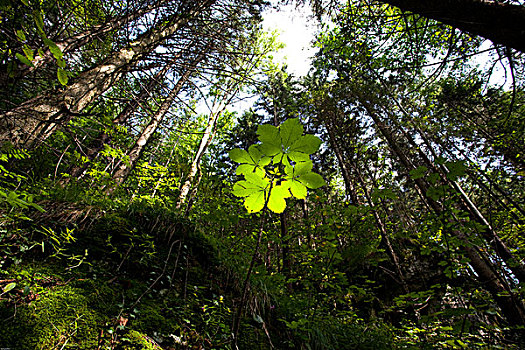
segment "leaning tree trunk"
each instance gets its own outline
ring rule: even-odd
[[[478,222],[481,226],[481,234],[485,239],[494,249],[497,255],[503,259],[507,266],[513,273],[520,282],[525,282],[525,267],[522,262],[515,258],[514,255],[507,246],[496,233],[491,225],[481,212],[474,202],[470,198],[457,181],[452,180],[447,177],[449,170],[443,165],[438,165],[437,170],[441,173],[444,180],[449,183],[451,187],[455,189],[460,196],[462,209],[469,213],[470,218],[474,221]],[[423,131],[419,130],[419,134],[427,147],[432,154],[434,158],[437,158],[432,146]],[[429,164],[434,167],[434,165],[422,151],[422,155]]]
[[[165,115],[172,104],[183,87],[195,70],[200,62],[204,59],[205,54],[201,53],[192,64],[179,79],[174,87],[162,103],[158,110],[154,114],[148,124],[144,129],[132,148],[128,153],[129,160],[128,164],[121,162],[119,167],[113,175],[115,186],[108,189],[108,192],[112,192],[114,189],[125,181],[135,166],[137,161],[142,154],[144,149],[151,137],[155,132],[162,121]]]
[[[398,257],[390,241],[386,227],[378,212],[376,207],[371,198],[369,191],[363,178],[357,166],[350,163],[350,165],[354,171],[363,191],[366,200],[372,211],[377,227],[381,234],[382,242],[387,249],[387,253],[395,267],[401,285],[406,293],[409,293],[408,286],[400,265]],[[350,170],[343,156],[333,130],[334,120],[331,114],[332,111],[321,110],[322,115],[328,115],[328,119],[323,123],[329,136],[329,141],[331,146],[335,153],[341,169],[347,192],[349,192],[354,205],[359,205],[361,204],[357,196],[355,187],[350,180]]]
[[[112,54],[99,65],[82,73],[69,85],[62,91],[47,91],[0,116],[0,142],[9,141],[19,146],[30,148],[37,146],[51,136],[58,126],[64,124],[81,113],[83,109],[113,85],[132,66],[164,40],[175,33],[190,21],[212,5],[217,0],[205,0],[190,8],[187,13],[179,14],[172,17],[168,24],[162,24],[146,32],[126,47]]]
[[[243,62],[239,63],[234,69],[235,75],[229,79],[229,82],[223,84],[222,90],[225,94],[221,97],[216,95],[208,121],[207,127],[204,132],[198,149],[190,167],[190,170],[182,187],[177,201],[176,208],[180,209],[185,202],[193,185],[194,187],[195,178],[199,170],[201,160],[214,138],[216,125],[218,119],[237,94],[242,85],[256,66],[260,63],[264,53],[258,53],[251,55],[247,55]],[[186,211],[188,213],[189,207]]]
[[[191,189],[194,185],[194,181],[200,167],[200,163],[207,149],[213,140],[215,133],[215,129],[218,119],[226,107],[225,103],[218,112],[211,112],[205,131],[203,133],[199,147],[191,164],[190,170],[182,187],[177,201],[176,208],[180,209],[185,202]]]
[[[333,129],[333,125],[335,124],[333,116],[331,115],[332,111],[325,111],[328,115],[329,120],[325,124],[328,133],[330,146],[334,151],[339,164],[345,185],[346,192],[350,197],[354,205],[359,205],[360,203],[359,199],[357,195],[356,189],[352,181],[349,168],[344,158],[335,134]]]
[[[448,232],[457,237],[462,244],[462,248],[469,260],[469,263],[477,275],[477,277],[483,287],[490,292],[509,324],[521,326],[525,325],[525,307],[519,296],[512,292],[505,281],[504,277],[496,273],[496,269],[493,265],[489,257],[484,253],[482,249],[471,242],[465,233],[456,229],[450,229]],[[369,102],[364,97],[359,94],[355,94],[355,96],[363,106],[388,144],[392,152],[399,160],[405,169],[409,171],[417,168],[412,161],[406,156],[394,138],[389,127],[382,121],[378,114]],[[416,189],[421,197],[438,216],[442,216],[444,209],[440,203],[426,195],[430,186],[421,177],[414,180],[416,185]]]
[[[117,17],[111,18],[105,22],[105,23],[93,26],[79,33],[77,33],[65,39],[56,41],[55,44],[60,49],[63,54],[74,52],[83,46],[99,38],[112,31],[122,27],[123,25],[136,19],[150,12],[167,0],[160,0],[148,6],[143,7],[134,12],[125,14]],[[33,66],[26,66],[22,68],[16,78],[21,78],[49,63],[53,61],[54,57],[50,50],[46,49],[43,56],[37,56],[32,62]]]
[[[115,127],[124,124],[128,119],[150,95],[161,82],[161,80],[173,66],[177,58],[180,58],[181,55],[177,55],[175,59],[160,70],[152,77],[150,79],[147,84],[143,85],[139,92],[112,121],[112,125]],[[110,141],[110,136],[106,131],[102,131],[92,142],[86,153],[87,160],[84,164],[73,166],[69,171],[70,176],[64,179],[81,177],[88,167],[89,165]]]
[[[494,250],[497,256],[501,258],[512,272],[519,282],[525,282],[525,265],[517,258],[500,238],[475,204],[469,197],[458,182],[451,179],[447,176],[449,170],[443,165],[436,164],[430,160],[428,156],[416,142],[413,136],[411,136],[392,114],[391,110],[383,107],[383,111],[388,115],[391,115],[390,122],[401,132],[405,139],[418,153],[426,164],[437,173],[441,175],[442,180],[452,188],[459,194],[460,201],[457,205],[468,214],[471,221],[479,223],[481,228],[478,232]],[[419,125],[414,121],[408,122],[416,130],[434,159],[438,158],[427,136]],[[400,102],[390,93],[390,97],[395,103],[400,110],[407,118],[407,120],[411,120],[410,114]],[[361,103],[367,103],[365,99],[361,99]],[[367,105],[371,108],[370,104]]]
[[[399,8],[404,11],[409,11],[441,22],[450,25],[463,31],[489,39],[495,43],[511,47],[521,52],[525,52],[525,31],[522,24],[525,23],[525,6],[521,5],[508,4],[497,1],[477,0],[379,0]]]

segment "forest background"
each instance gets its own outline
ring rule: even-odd
[[[275,34],[262,31],[262,12],[273,4],[255,0],[143,0],[139,1],[5,0],[0,3],[0,321],[0,347],[19,349],[268,349],[519,348],[525,347],[524,262],[525,97],[524,93],[525,7],[522,1],[363,0],[294,2],[295,6],[310,6],[321,29],[311,44],[315,52],[309,73],[297,78],[272,58],[281,45]]]

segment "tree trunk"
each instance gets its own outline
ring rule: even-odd
[[[471,265],[483,287],[489,291],[501,309],[508,323],[512,325],[525,325],[525,307],[521,299],[512,292],[502,276],[498,275],[489,257],[484,253],[482,249],[473,244],[464,233],[456,229],[451,229],[447,231],[457,237],[463,244],[462,248],[469,260],[469,264]],[[365,108],[379,130],[387,142],[392,152],[400,161],[407,171],[409,171],[416,168],[412,162],[407,158],[393,137],[389,127],[383,123],[381,119],[375,110],[367,100],[358,94],[354,95]],[[443,209],[439,203],[426,195],[429,188],[428,184],[422,178],[414,179],[417,189],[421,197],[432,209],[436,215],[441,216]]]
[[[257,57],[251,56],[246,58],[235,70],[238,76],[233,78],[228,82],[223,83],[224,88],[220,89],[225,93],[222,97],[216,96],[208,121],[207,126],[204,132],[198,149],[190,167],[190,170],[182,187],[176,206],[179,210],[185,202],[188,195],[194,183],[195,176],[199,169],[202,158],[215,135],[215,128],[218,119],[236,95],[245,79],[249,74],[257,65],[262,57],[262,54],[258,54]],[[217,107],[214,106],[218,103]]]
[[[510,250],[506,245],[499,237],[482,213],[465,192],[458,182],[448,179],[446,175],[449,171],[444,165],[440,165],[439,168],[444,178],[460,195],[462,202],[461,208],[470,214],[469,215],[472,220],[477,222],[482,225],[481,234],[485,239],[494,249],[497,255],[503,259],[508,267],[514,274],[517,279],[521,282],[525,282],[525,266],[517,259],[514,256]],[[429,150],[431,151],[434,158],[437,158],[432,146],[424,133],[420,129],[418,132]],[[431,161],[423,154],[427,161]]]
[[[474,35],[478,35],[491,40],[497,44],[502,44],[525,53],[525,31],[523,25],[525,22],[525,6],[521,5],[507,4],[498,1],[478,0],[379,0],[399,8],[404,11],[408,11],[436,20]]]
[[[141,8],[134,12],[125,14],[118,17],[111,18],[104,23],[89,28],[82,32],[73,35],[63,40],[57,40],[55,43],[60,50],[65,54],[76,51],[83,46],[108,33],[121,27],[125,24],[139,18],[153,10],[167,0],[160,0],[148,6]],[[21,78],[27,75],[54,60],[53,54],[51,53],[49,49],[46,49],[43,56],[37,56],[32,62],[33,66],[24,66],[19,72],[17,78]]]
[[[370,193],[362,176],[358,169],[354,168],[366,198],[368,204],[371,209],[378,228],[380,232],[382,243],[386,248],[387,253],[395,267],[397,273],[399,278],[399,282],[403,288],[405,293],[409,293],[408,283],[407,285],[406,279],[402,271],[399,259],[390,241],[389,237],[388,232],[385,225],[382,220],[370,195]]]
[[[177,209],[180,209],[185,202],[188,195],[193,185],[195,177],[199,170],[201,160],[207,149],[213,140],[215,133],[215,127],[218,119],[226,107],[225,103],[220,110],[216,112],[211,113],[205,130],[203,133],[199,147],[191,164],[190,170],[182,187],[176,206]]]
[[[346,161],[345,161],[334,132],[333,127],[334,121],[332,117],[329,117],[330,120],[325,124],[329,137],[330,146],[334,151],[339,164],[345,185],[345,189],[351,200],[353,205],[359,205],[360,203],[359,199],[357,195],[355,187],[352,182],[349,169]]]
[[[282,273],[287,281],[291,278],[291,268],[292,266],[290,250],[290,243],[291,239],[288,236],[287,215],[285,210],[284,212],[280,213],[280,235],[281,241],[282,263]],[[290,282],[286,282],[287,291],[292,292],[294,286]]]
[[[143,85],[140,91],[124,108],[112,121],[113,126],[121,125],[125,123],[128,118],[137,110],[141,103],[147,99],[155,88],[160,85],[160,79],[165,76],[168,71],[173,67],[175,60],[174,60],[158,72],[152,77],[150,79],[147,84]],[[98,135],[96,139],[92,141],[92,145],[88,149],[86,153],[87,160],[84,164],[75,166],[72,167],[69,172],[70,176],[69,178],[77,178],[81,177],[89,165],[104,148],[104,146],[110,142],[110,135],[104,131]]]
[[[115,188],[123,183],[135,166],[150,138],[155,132],[162,121],[165,115],[180,91],[195,70],[197,66],[204,58],[205,54],[201,53],[199,57],[194,61],[191,67],[188,67],[184,74],[181,76],[176,84],[169,94],[164,100],[159,108],[153,115],[149,123],[144,129],[134,145],[128,153],[129,161],[129,165],[122,162],[116,171],[113,176],[116,185],[107,192],[112,192]]]
[[[205,0],[190,8],[187,13],[174,15],[168,25],[160,25],[146,32],[126,47],[112,54],[99,65],[80,74],[70,85],[66,86],[62,92],[52,91],[47,91],[0,116],[0,142],[10,141],[16,145],[31,148],[35,147],[52,135],[58,126],[66,123],[77,115],[81,113],[83,109],[113,85],[132,66],[141,59],[165,39],[176,32],[193,18],[212,5],[217,0]]]

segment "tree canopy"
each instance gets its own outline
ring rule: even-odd
[[[261,24],[270,3],[256,0],[50,1],[7,1],[0,3],[1,46],[0,139],[0,347],[19,349],[302,349],[523,348],[525,344],[525,95],[524,24],[525,6],[521,1],[421,1],[401,0],[297,1],[296,6],[312,6],[320,29],[311,45],[316,49],[308,75],[296,77],[272,57],[282,45],[275,33],[265,33]]]

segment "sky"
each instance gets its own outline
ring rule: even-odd
[[[309,6],[296,7],[295,5],[289,5],[285,6],[281,6],[279,10],[270,8],[263,13],[263,29],[270,31],[276,31],[279,35],[279,39],[286,47],[274,55],[275,63],[286,63],[288,66],[288,72],[292,73],[296,76],[303,76],[307,74],[311,63],[311,58],[316,50],[311,48],[311,43],[318,28],[316,20],[312,18],[312,13]]]
[[[309,71],[311,60],[316,50],[311,48],[311,43],[314,39],[317,29],[318,31],[317,21],[311,17],[312,13],[309,6],[296,7],[295,5],[282,6],[278,9],[269,8],[263,12],[263,29],[271,32],[276,31],[278,34],[278,40],[285,45],[284,48],[273,54],[275,63],[287,64],[287,72],[292,74],[296,77],[305,76]],[[240,114],[244,111],[252,107],[256,99],[254,96],[240,94],[241,99],[233,103],[229,108],[230,111],[235,111]]]

